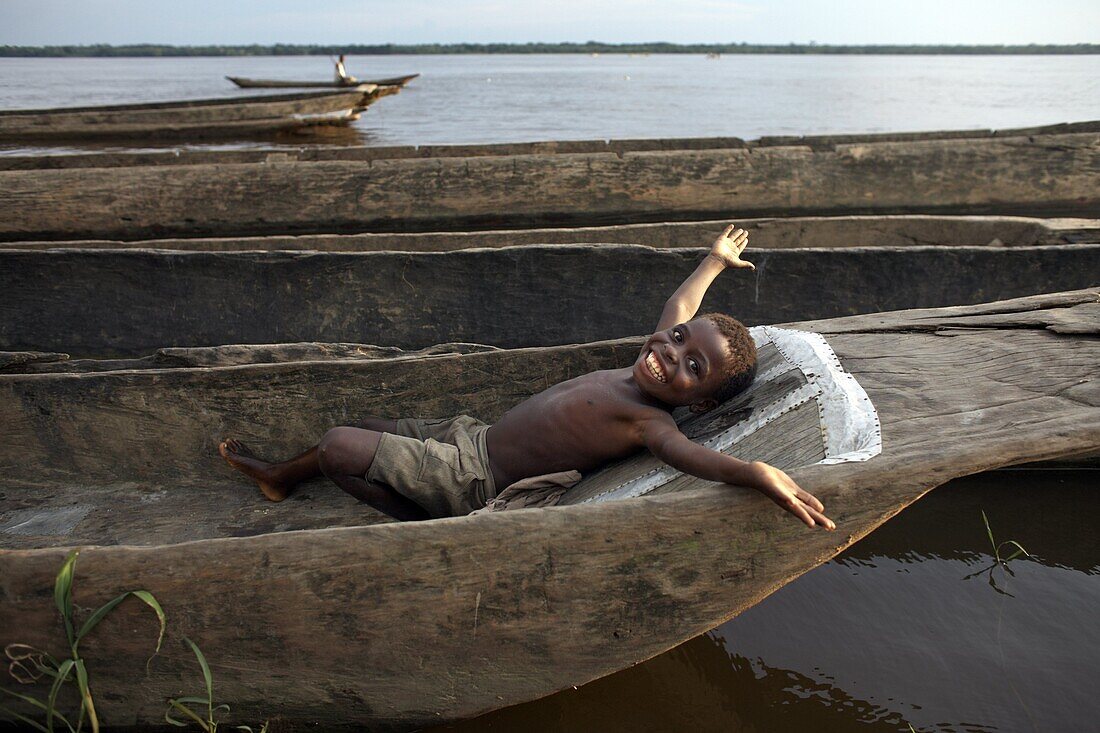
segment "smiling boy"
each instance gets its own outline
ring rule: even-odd
[[[235,440],[225,440],[218,449],[230,465],[255,480],[267,498],[280,502],[299,482],[324,474],[347,492],[395,518],[405,520],[460,515],[483,508],[506,491],[510,497],[531,487],[566,486],[584,473],[644,449],[680,471],[708,480],[755,488],[811,527],[835,528],[819,500],[796,485],[783,471],[761,462],[745,462],[692,442],[679,430],[670,412],[681,405],[701,413],[748,387],[756,372],[756,352],[750,334],[738,321],[718,313],[695,317],[707,288],[725,268],[756,269],[740,257],[748,242],[747,233],[730,225],[714,243],[710,252],[666,303],[654,333],[646,340],[633,366],[589,373],[556,385],[510,409],[492,427],[467,416],[444,420],[392,420],[368,417],[361,427],[338,427],[328,431],[317,445],[282,463],[260,461]]]

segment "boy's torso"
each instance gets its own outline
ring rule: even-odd
[[[574,469],[585,473],[613,460],[632,454],[642,446],[643,426],[647,419],[668,414],[658,403],[646,398],[633,381],[630,368],[590,373],[559,384],[517,405],[492,426],[487,435],[488,452],[496,486],[503,487],[527,477]]]

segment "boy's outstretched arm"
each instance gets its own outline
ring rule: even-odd
[[[740,259],[740,255],[748,244],[748,233],[730,224],[713,244],[710,252],[693,272],[667,301],[655,330],[660,331],[690,320],[694,317],[707,290],[716,277],[727,267],[755,269],[754,264]]]
[[[785,472],[762,462],[748,463],[695,443],[682,434],[670,416],[662,416],[645,422],[643,439],[646,447],[657,457],[680,471],[707,480],[729,483],[755,488],[787,511],[793,514],[810,527],[819,526],[829,530],[835,529],[835,523],[824,514],[824,507],[818,499],[798,486]]]

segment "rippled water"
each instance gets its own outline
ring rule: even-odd
[[[585,139],[763,135],[1009,127],[1100,119],[1100,56],[828,56],[736,55],[713,60],[691,55],[464,55],[349,57],[348,71],[363,79],[422,73],[404,92],[374,104],[356,124],[350,142],[374,145]],[[270,78],[328,80],[332,66],[324,57],[124,58],[0,59],[0,108],[33,108],[230,96],[246,93],[224,80],[224,75]]]
[[[1096,470],[1075,473],[1029,472],[996,473],[957,481],[936,490],[834,560],[809,573],[735,619],[648,662],[579,688],[441,729],[451,731],[520,730],[543,733],[583,730],[616,731],[662,730],[750,732],[789,731],[839,732],[918,731],[956,732],[1096,730],[1100,712],[1095,683],[1100,675],[1100,544]],[[1011,575],[993,566],[990,543],[980,514],[984,508],[998,541],[1017,539],[1035,556],[1010,562]]]

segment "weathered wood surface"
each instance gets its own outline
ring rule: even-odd
[[[0,242],[0,249],[34,250],[84,248],[105,249],[158,249],[192,251],[441,251],[541,244],[632,244],[663,248],[697,247],[708,242],[729,223],[726,219],[592,227],[573,227],[455,232],[333,234],[212,238],[177,238],[134,240],[76,240]],[[983,216],[887,215],[869,216],[754,218],[736,220],[739,227],[749,231],[753,249],[832,248],[888,246],[973,246],[1007,247],[1092,242],[1100,242],[1100,219]]]
[[[364,85],[337,92],[306,92],[286,94],[86,107],[70,107],[51,109],[0,110],[0,142],[35,140],[130,137],[213,137],[257,131],[288,129],[316,124],[331,124],[350,121],[379,95],[379,87]]]
[[[395,359],[418,359],[436,355],[471,353],[500,350],[496,347],[467,343],[442,343],[414,351],[366,344],[302,342],[298,343],[250,345],[239,344],[205,347],[172,347],[157,349],[151,356],[129,359],[71,359],[68,354],[44,352],[0,352],[0,373],[69,373],[126,370],[171,369],[194,367],[215,367],[308,361]]]
[[[655,249],[624,245],[575,246],[553,245],[422,253],[157,252],[132,250],[4,251],[0,262],[0,349],[11,351],[55,351],[78,357],[141,357],[159,348],[308,341],[368,343],[414,349],[444,342],[470,342],[505,347],[538,346],[622,337],[648,331],[668,296],[696,266],[705,249]],[[1100,268],[1100,244],[1006,248],[974,247],[902,247],[755,251],[756,272],[733,272],[714,283],[703,309],[730,312],[748,324],[830,317],[900,308],[963,304],[1095,285]]]
[[[219,698],[233,704],[234,719],[243,722],[278,716],[304,728],[406,730],[518,702],[590,680],[656,654],[717,625],[847,547],[933,487],[951,478],[1007,464],[1077,453],[1100,447],[1100,327],[1094,291],[922,314],[915,328],[905,312],[838,324],[830,340],[845,366],[868,391],[881,416],[885,452],[867,463],[809,467],[793,472],[794,479],[823,499],[839,526],[836,534],[808,531],[766,500],[750,492],[702,482],[692,491],[643,499],[407,524],[391,524],[198,541],[159,547],[91,547],[83,549],[76,577],[75,603],[90,608],[129,588],[148,588],[164,603],[172,637],[186,634],[203,648],[213,668]],[[144,670],[156,631],[147,611],[125,603],[82,648],[94,672],[100,715],[119,727],[157,725],[167,696],[192,691],[200,684],[190,653],[174,642]],[[52,603],[52,579],[67,551],[43,548],[0,551],[0,626],[7,641],[24,641],[59,652],[62,634]],[[435,396],[450,377],[468,381],[476,361],[534,358],[538,350],[513,354],[474,354],[429,360]],[[1051,331],[1054,321],[1081,324],[1076,333]],[[512,372],[497,374],[506,390]]]
[[[269,153],[261,163],[212,162],[169,165],[102,167],[0,171],[0,205],[9,214],[0,220],[0,240],[97,238],[120,239],[208,236],[578,226],[790,214],[951,213],[1097,217],[1100,213],[1100,137],[1099,131],[1010,137],[938,138],[907,142],[851,142],[818,150],[811,146],[699,147],[612,152],[378,158],[365,160],[295,161],[290,153]]]
[[[313,147],[231,150],[175,150],[160,152],[130,152],[76,153],[46,156],[33,155],[0,157],[0,170],[52,169],[247,163],[342,161],[363,162],[409,158],[459,158],[493,156],[534,156],[608,153],[620,156],[630,153],[685,150],[746,149],[799,146],[818,151],[832,151],[839,145],[893,142],[930,142],[948,140],[981,140],[1100,132],[1100,120],[1025,128],[998,130],[964,130],[807,136],[768,136],[753,140],[730,137],[544,141],[509,143],[452,144],[364,147],[360,145],[324,148]]]

